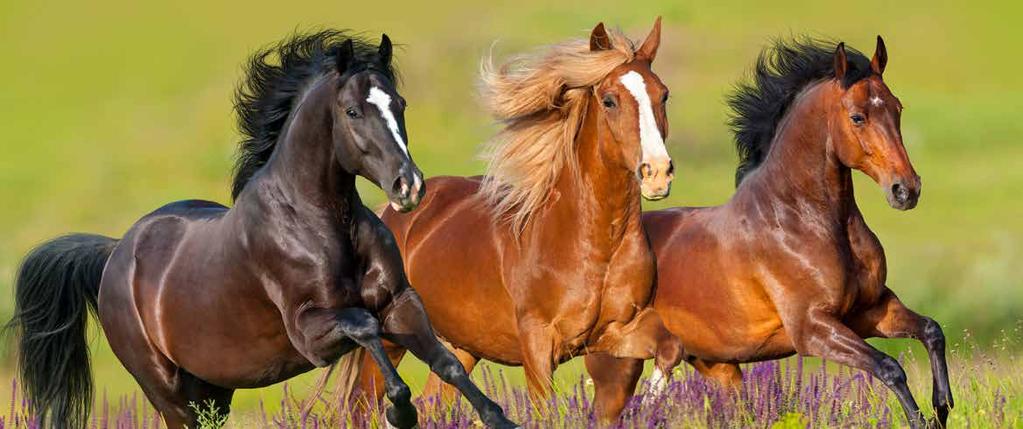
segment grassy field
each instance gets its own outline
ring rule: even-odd
[[[889,259],[889,284],[911,307],[940,321],[954,342],[971,336],[974,344],[991,345],[1023,315],[1023,286],[1018,270],[1023,257],[1023,144],[1021,57],[1018,52],[1023,30],[1016,22],[1023,11],[1021,2],[959,3],[867,1],[835,4],[827,2],[613,2],[609,1],[425,2],[207,2],[191,0],[146,4],[124,1],[74,2],[8,0],[0,3],[0,130],[0,238],[0,317],[11,314],[10,285],[18,259],[34,244],[65,231],[89,231],[118,236],[140,216],[169,201],[194,197],[226,202],[236,134],[230,98],[246,54],[295,30],[328,26],[361,30],[374,37],[385,30],[402,48],[398,49],[412,153],[427,175],[481,173],[478,148],[496,129],[479,107],[473,89],[479,58],[491,49],[499,56],[571,37],[581,37],[600,20],[641,38],[657,15],[665,16],[664,39],[655,69],[672,90],[670,150],[679,171],[671,199],[647,207],[720,204],[731,194],[735,158],[726,127],[723,97],[771,37],[803,33],[840,39],[869,52],[876,34],[886,36],[890,59],[885,79],[906,106],[902,129],[911,158],[925,185],[919,208],[904,214],[888,208],[878,187],[861,175],[856,176],[861,208],[885,245]],[[116,398],[137,388],[96,333],[95,369],[101,390]],[[236,410],[252,410],[263,398],[269,405],[279,403],[280,387],[239,393]],[[401,370],[413,386],[421,386],[425,368],[408,359]],[[579,380],[580,365],[574,361],[557,373],[566,389]],[[5,353],[0,365],[0,380],[13,373],[11,354]],[[363,187],[370,203],[382,202],[379,191]],[[507,370],[511,384],[521,383],[521,369]],[[884,342],[889,351],[903,351],[905,342]],[[308,375],[292,383],[298,391],[311,382]]]

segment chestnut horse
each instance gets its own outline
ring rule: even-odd
[[[854,198],[851,169],[861,170],[881,186],[891,207],[904,211],[916,206],[922,185],[908,158],[900,132],[902,105],[881,78],[888,58],[880,36],[872,60],[840,45],[809,41],[779,42],[758,59],[753,83],[740,86],[729,102],[735,113],[732,122],[741,159],[737,175],[738,189],[729,202],[719,207],[670,209],[643,214],[644,224],[658,259],[657,289],[653,305],[670,334],[666,334],[654,316],[636,336],[659,342],[657,380],[684,358],[702,374],[731,387],[742,383],[738,364],[793,355],[816,356],[866,371],[894,391],[912,427],[925,425],[899,362],[863,341],[865,337],[914,338],[923,341],[931,361],[933,377],[933,406],[942,427],[953,404],[944,352],[945,340],[939,324],[908,309],[886,285],[886,262],[881,244],[866,224]],[[597,406],[604,417],[617,416],[642,371],[642,361],[590,355],[585,361],[596,385]]]
[[[491,112],[505,125],[493,147],[486,177],[440,177],[427,180],[431,191],[416,212],[407,215],[388,208],[381,217],[394,232],[412,285],[422,298],[436,330],[470,372],[479,359],[524,366],[533,399],[547,397],[552,391],[552,374],[558,363],[595,349],[624,357],[637,355],[619,348],[620,338],[627,335],[638,312],[649,305],[655,272],[654,257],[641,224],[641,196],[657,200],[668,195],[674,168],[663,143],[667,128],[664,106],[669,91],[650,69],[660,41],[660,19],[638,49],[625,37],[598,24],[587,41],[575,41],[553,46],[500,68],[483,67],[484,98]],[[371,394],[380,383],[379,371],[365,366],[360,387]],[[435,378],[428,383],[427,394],[435,394],[441,385]],[[389,351],[396,363],[404,350],[396,346]]]
[[[389,424],[410,428],[418,423],[410,392],[386,357],[381,337],[407,347],[466,395],[489,426],[512,427],[499,408],[473,385],[457,360],[435,337],[417,294],[409,287],[393,237],[373,212],[363,205],[354,185],[357,173],[383,188],[394,207],[406,212],[416,206],[423,194],[421,174],[409,155],[403,115],[404,102],[395,88],[391,43],[385,34],[379,48],[332,30],[289,39],[252,57],[237,103],[244,140],[234,183],[235,206],[230,209],[212,202],[194,200],[171,203],[142,218],[120,240],[78,233],[53,240],[33,250],[20,268],[16,288],[16,315],[12,323],[22,333],[19,346],[21,378],[32,408],[44,426],[80,428],[85,426],[92,394],[85,329],[89,310],[97,312],[113,351],[137,381],[170,428],[198,427],[197,417],[190,405],[211,402],[220,413],[227,413],[234,389],[266,386],[331,363],[358,346],[367,349],[385,369]]]

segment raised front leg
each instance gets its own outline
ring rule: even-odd
[[[851,329],[829,314],[818,310],[811,310],[798,326],[789,326],[797,351],[801,354],[819,357],[866,371],[883,382],[886,386],[894,392],[900,403],[912,428],[923,428],[925,424],[919,408],[908,387],[905,371],[895,359],[869,345]]]
[[[404,273],[404,268],[392,234],[374,214],[363,208],[356,233],[356,251],[363,260],[364,272],[361,291],[364,301],[371,307],[380,306],[379,312],[385,338],[406,349],[430,366],[431,370],[445,382],[456,387],[473,406],[487,426],[495,428],[512,428],[517,426],[505,417],[500,407],[484,395],[471,381],[461,364],[450,351],[445,348],[436,337],[419,297],[409,285]],[[381,346],[380,352],[382,360],[374,359],[387,378],[387,367],[393,368]]]
[[[411,353],[430,366],[431,371],[446,383],[455,387],[470,403],[487,426],[493,428],[513,428],[518,426],[506,418],[502,409],[482,393],[470,379],[461,362],[435,336],[419,297],[410,287],[397,298],[382,315],[384,320],[384,334],[386,338],[404,347]]]
[[[932,373],[932,403],[937,421],[941,427],[945,427],[950,409],[955,406],[950,386],[945,351],[945,337],[939,324],[932,319],[918,314],[907,308],[890,289],[885,288],[883,295],[876,305],[853,317],[849,325],[860,335],[866,337],[899,338],[913,338],[922,342],[928,352]]]
[[[411,428],[417,425],[417,413],[411,402],[411,391],[398,374],[394,366],[389,359],[381,341],[381,330],[379,321],[366,309],[353,307],[339,310],[316,309],[307,311],[304,315],[301,325],[313,335],[306,334],[315,342],[309,348],[324,358],[333,360],[335,355],[339,356],[350,351],[356,346],[363,347],[381,370],[384,381],[384,391],[393,406],[387,410],[387,420],[393,426],[399,428]]]
[[[454,387],[444,382],[435,374],[431,372],[424,388],[422,396],[438,398],[442,403],[449,404],[455,399],[458,393]],[[479,359],[465,350],[454,348],[449,344],[443,344],[453,353],[467,373],[471,374]]]

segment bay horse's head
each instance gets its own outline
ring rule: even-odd
[[[357,59],[351,38],[342,44],[336,56],[336,68],[341,75],[337,82],[335,101],[332,105],[334,152],[337,156],[337,162],[348,171],[365,177],[380,187],[386,194],[393,208],[402,212],[408,212],[417,206],[425,192],[422,174],[410,156],[404,118],[406,102],[398,93],[394,82],[381,69],[388,70],[392,55],[392,44],[385,33],[378,48],[376,61],[367,62]]]
[[[664,139],[668,131],[668,125],[665,108],[669,93],[668,89],[651,68],[660,43],[661,21],[658,17],[653,28],[635,54],[634,59],[615,68],[602,80],[594,86],[594,96],[600,105],[598,109],[598,121],[604,122],[611,131],[617,147],[604,153],[611,154],[613,160],[636,175],[641,183],[641,195],[650,200],[658,200],[668,196],[674,173],[673,163],[665,148]],[[603,24],[599,23],[590,34],[590,51],[612,50],[612,41]]]
[[[849,68],[844,42],[838,45],[834,55],[834,65],[836,85],[837,108],[830,109],[828,121],[832,128],[831,144],[840,161],[848,167],[860,170],[877,182],[885,192],[889,205],[900,210],[908,210],[916,206],[921,190],[921,181],[910,161],[902,140],[900,123],[903,106],[881,78],[887,62],[887,52],[882,38],[878,35],[876,50],[870,64],[870,75],[848,86],[842,83]]]

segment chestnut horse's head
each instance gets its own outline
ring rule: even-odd
[[[879,184],[886,193],[888,203],[895,209],[908,210],[916,206],[921,191],[921,181],[910,161],[903,143],[900,127],[902,105],[881,78],[887,62],[886,48],[882,38],[878,35],[876,50],[870,64],[870,75],[849,85],[843,83],[850,66],[843,43],[839,44],[834,55],[834,64],[837,92],[839,98],[838,107],[830,110],[828,121],[832,128],[831,142],[833,150],[844,165],[862,171]]]
[[[491,142],[486,154],[489,164],[479,192],[492,208],[496,217],[508,219],[516,232],[521,232],[534,213],[546,205],[563,171],[574,172],[580,163],[580,140],[594,141],[592,155],[602,168],[613,173],[616,180],[632,178],[644,197],[656,200],[667,196],[673,175],[672,164],[664,145],[667,123],[664,107],[668,89],[650,69],[660,42],[660,22],[659,18],[649,35],[639,47],[618,31],[609,31],[600,23],[594,28],[588,40],[574,40],[544,47],[533,53],[518,56],[496,68],[489,57],[482,63],[481,84],[482,99],[490,113],[504,126]],[[622,196],[632,197],[636,193],[623,191]]]
[[[652,70],[651,65],[656,56],[660,41],[661,21],[658,17],[653,28],[640,47],[636,50],[633,60],[615,68],[602,80],[593,86],[599,114],[599,121],[603,121],[612,132],[616,147],[609,152],[615,161],[636,174],[641,183],[641,194],[649,200],[662,199],[668,195],[674,174],[673,164],[663,142],[668,130],[665,107],[669,93],[668,89]],[[593,29],[590,38],[590,51],[600,51],[613,49],[611,40],[602,22]]]

